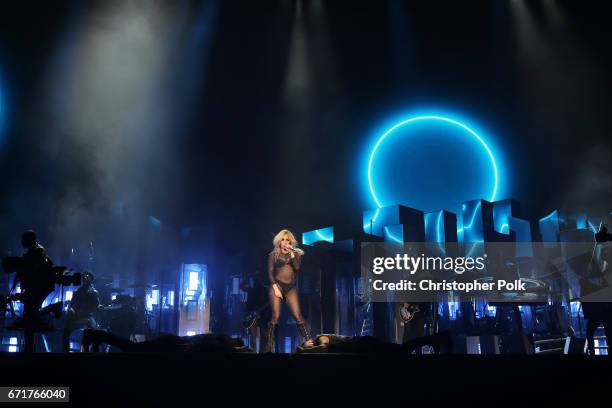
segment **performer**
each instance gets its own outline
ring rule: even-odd
[[[53,291],[55,282],[54,282],[52,270],[53,264],[52,260],[49,258],[45,249],[37,239],[36,233],[32,230],[28,230],[22,233],[21,244],[26,251],[23,257],[23,268],[17,272],[16,277],[13,283],[13,290],[18,282],[20,282],[22,294],[21,298],[24,305],[24,321],[29,319],[36,320],[39,316],[39,309],[47,296]]]
[[[243,319],[242,324],[247,331],[249,342],[249,347],[257,352],[257,339],[259,339],[259,349],[263,350],[268,342],[266,337],[269,320],[269,310],[268,289],[262,274],[257,270],[254,274],[249,274],[241,281],[240,286],[241,290],[247,293],[247,298],[245,306],[246,315]]]
[[[17,272],[11,290],[15,290],[18,283],[20,284],[21,293],[10,295],[10,299],[22,301],[23,307],[23,317],[15,321],[12,327],[24,329],[25,337],[24,352],[34,352],[34,335],[35,331],[50,329],[49,325],[43,322],[40,309],[44,300],[55,289],[54,266],[45,249],[38,241],[36,234],[32,229],[23,232],[21,239],[22,246],[26,251],[22,257],[7,257],[2,260],[3,269],[8,273]]]
[[[404,326],[403,339],[403,343],[425,336],[425,327],[426,315],[429,305],[425,303],[408,303],[404,302],[400,308],[400,317]]]
[[[62,339],[63,349],[64,352],[69,352],[69,347],[70,343],[69,338],[71,332],[77,329],[84,328],[96,328],[97,324],[92,314],[97,311],[100,305],[100,301],[98,292],[93,285],[94,276],[91,272],[85,271],[82,276],[82,285],[74,292],[70,303],[70,307],[67,311]]]
[[[301,258],[304,253],[301,249],[297,248],[297,241],[293,233],[288,230],[284,229],[274,236],[273,243],[274,248],[268,257],[268,273],[270,282],[269,297],[271,312],[271,319],[268,326],[267,343],[266,352],[275,352],[275,345],[276,331],[280,317],[281,311],[281,301],[285,301],[289,307],[297,324],[298,330],[304,339],[304,346],[310,347],[314,344],[310,335],[308,332],[300,310],[298,295],[295,282],[295,274],[300,269],[301,263]]]
[[[587,349],[587,354],[591,355],[595,355],[595,333],[599,326],[603,324],[607,343],[609,346],[612,338],[612,302],[594,302],[582,301],[581,304],[584,317],[587,321],[586,333]],[[610,247],[604,248],[602,247],[600,252],[596,251],[597,247],[606,242],[612,241],[612,234],[609,233],[605,225],[601,222],[598,232],[594,234],[596,243],[589,265],[589,273],[593,267],[592,275],[602,280],[604,276],[609,274],[609,270],[606,266],[610,261],[612,249]],[[593,290],[590,279],[581,279],[581,293],[586,294]]]
[[[298,347],[297,353],[340,353],[363,354],[409,354],[421,350],[423,346],[431,346],[436,354],[452,352],[452,340],[449,332],[442,332],[433,335],[425,336],[406,341],[402,344],[390,343],[371,336],[344,336],[333,334],[321,334],[317,336],[314,341],[314,346],[309,348]]]
[[[82,343],[84,352],[99,352],[99,345],[104,344],[108,345],[126,352],[154,352],[158,353],[171,352],[195,352],[204,353],[208,352],[212,353],[229,352],[251,352],[249,348],[245,347],[241,339],[209,333],[190,336],[179,336],[167,334],[141,342],[135,342],[128,339],[102,330],[90,329],[85,329],[83,335]]]

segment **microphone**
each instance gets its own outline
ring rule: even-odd
[[[298,248],[295,248],[291,246],[289,246],[288,249],[295,253],[296,253],[301,256],[302,255],[304,254],[304,251]]]

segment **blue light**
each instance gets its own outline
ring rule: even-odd
[[[430,242],[441,243],[445,243],[445,238],[442,229],[444,225],[442,217],[445,211],[441,210],[437,212],[426,213],[424,216],[426,240]]]
[[[384,208],[376,208],[376,210],[366,210],[363,214],[363,229],[365,233],[378,236],[383,238],[385,233],[384,226],[395,225],[400,224],[400,218],[399,214],[400,210],[398,205],[394,205]]]
[[[509,217],[513,217],[513,204],[512,200],[502,200],[493,203],[493,215],[494,229],[496,232],[508,235],[510,231]]]
[[[376,217],[377,217],[380,210],[378,207],[375,211],[373,210],[367,210],[363,212],[363,232],[369,234],[373,235],[374,233],[374,224]]]
[[[558,242],[558,236],[560,228],[560,219],[558,211],[555,210],[545,217],[541,218],[538,222],[542,241],[545,243],[544,247],[550,248],[556,246],[555,242]]]
[[[41,337],[42,337],[45,349],[46,352],[50,352],[51,348],[50,350],[49,344],[47,340],[46,335],[42,334],[41,333]]]
[[[451,301],[447,303],[449,314],[449,319],[452,320],[456,320],[459,307],[459,302],[453,301]]]
[[[325,242],[334,243],[334,230],[333,226],[329,226],[331,227],[327,227],[305,232],[302,235],[302,244],[307,245],[311,245],[317,242]]]
[[[161,220],[153,216],[149,216],[149,223],[152,227],[156,228],[160,228],[161,226]]]
[[[533,248],[531,244],[532,240],[531,224],[529,221],[513,217],[508,217],[509,229],[515,232],[516,243],[523,243],[516,246],[516,253],[515,251],[517,257],[529,257],[533,256]]]
[[[317,229],[316,234],[320,239],[324,241],[333,242],[333,237],[328,237],[322,234],[321,231],[322,230],[318,230]]]
[[[284,348],[284,352],[287,353],[291,353],[292,351],[291,337],[285,337]]]
[[[381,207],[377,208],[374,215],[371,220],[372,224],[376,222],[376,218],[378,217],[380,210],[380,208]],[[364,225],[364,229],[366,226],[367,225]]]
[[[159,303],[159,293],[160,293],[158,289],[153,289],[151,293],[151,303],[154,305],[158,305]]]
[[[199,272],[195,271],[191,271],[190,273],[189,271],[189,290],[194,291],[198,290],[199,282]]]
[[[574,215],[574,216],[576,223],[576,228],[579,229],[587,229],[587,217],[585,213],[581,213],[583,214],[578,214]]]
[[[425,241],[430,242],[436,243],[437,249],[441,254],[445,253],[445,249],[444,244],[447,238],[446,233],[443,229],[445,226],[445,221],[443,221],[444,210],[439,210],[441,211],[428,213],[424,214],[425,237]]]
[[[403,225],[399,224],[401,225],[386,226],[384,227],[385,237],[392,241],[396,243],[403,244]],[[397,230],[396,234],[400,234],[402,235],[402,239],[398,238],[394,233],[394,230]]]
[[[4,123],[5,111],[5,106],[3,90],[1,78],[0,79],[0,146],[2,143],[2,132]]]
[[[436,242],[440,243],[443,241],[441,237],[440,230],[443,211],[440,211],[436,221]]]
[[[378,208],[382,208],[383,204],[377,195],[372,176],[374,161],[377,152],[382,143],[397,129],[412,123],[426,121],[433,121],[447,123],[457,127],[467,132],[472,137],[478,141],[480,146],[484,149],[486,156],[490,161],[493,174],[493,184],[490,196],[489,201],[494,201],[498,191],[499,181],[499,177],[498,166],[492,151],[485,141],[473,130],[464,124],[448,117],[428,115],[415,117],[400,122],[390,128],[378,139],[370,153],[367,168],[367,175],[369,191],[372,198]],[[375,222],[380,212],[377,210],[371,222]],[[364,223],[364,230],[368,227]]]
[[[545,221],[553,217],[556,217],[557,215],[557,210],[552,211],[550,214],[545,217],[540,219],[540,222]]]
[[[481,201],[479,200],[477,204],[474,208],[470,222],[467,226],[465,225],[457,230],[458,232],[462,232],[467,229],[471,229],[475,220],[476,216],[478,210],[481,205]],[[462,210],[466,210],[466,206],[464,203],[462,206]]]
[[[183,306],[187,305],[189,301],[201,302],[202,306],[206,303],[207,289],[207,264],[182,264],[182,278],[181,293],[179,297],[179,302],[183,304]]]

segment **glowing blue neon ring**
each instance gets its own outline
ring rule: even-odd
[[[372,197],[379,208],[382,208],[383,206],[376,196],[371,174],[372,170],[372,166],[376,152],[381,144],[392,132],[400,127],[413,122],[424,120],[436,120],[446,122],[460,127],[468,132],[479,141],[486,151],[492,163],[494,175],[494,187],[489,201],[493,202],[497,193],[498,187],[498,171],[495,159],[489,147],[481,137],[474,131],[467,126],[459,122],[445,117],[435,116],[420,116],[403,121],[388,129],[379,139],[376,143],[370,155],[367,174],[369,187]],[[374,222],[378,214],[378,209],[373,219]]]
[[[4,98],[2,90],[2,84],[0,80],[0,144],[2,139],[1,137],[1,133],[3,129],[4,121]]]

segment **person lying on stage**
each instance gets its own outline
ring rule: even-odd
[[[312,347],[298,347],[296,353],[340,353],[363,354],[409,354],[414,352],[424,346],[431,346],[434,350],[434,354],[440,354],[441,352],[450,353],[452,349],[452,344],[450,335],[447,331],[436,334],[422,337],[410,340],[402,344],[391,343],[383,341],[371,336],[344,336],[332,334],[321,334],[315,337],[315,345]]]
[[[185,352],[208,353],[245,352],[253,351],[245,346],[242,340],[223,335],[209,334],[203,334],[191,336],[162,335],[150,340],[139,342],[134,342],[130,340],[102,330],[89,329],[85,329],[83,334],[82,345],[83,349],[87,352],[99,352],[99,346],[103,344],[115,347],[125,352]]]

